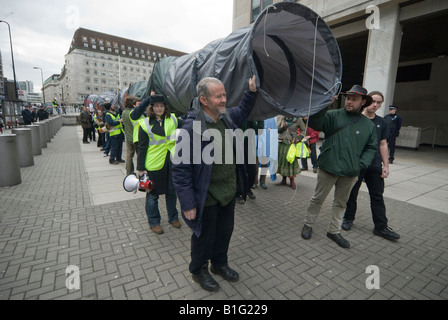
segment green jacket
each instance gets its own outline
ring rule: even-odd
[[[133,143],[133,133],[134,127],[132,123],[129,115],[133,109],[128,108],[124,110],[122,114],[124,130],[125,134],[125,138],[127,142]]]
[[[322,145],[318,161],[318,166],[324,170],[337,175],[351,177],[359,175],[360,170],[368,168],[372,161],[377,151],[377,138],[376,129],[372,121],[364,116],[357,122],[332,135],[330,135],[356,116],[349,113],[344,109],[332,110],[328,111],[325,109],[310,118],[309,126],[315,130],[324,132],[326,137]]]

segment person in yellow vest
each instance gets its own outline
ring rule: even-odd
[[[107,103],[102,106],[106,109],[105,121],[110,127],[109,133],[109,137],[111,145],[109,163],[113,165],[126,162],[122,158],[122,147],[124,138],[123,127],[122,123],[124,119],[121,119],[119,114],[114,112],[115,107],[111,103]]]
[[[141,100],[135,96],[127,96],[126,101],[125,99],[124,105],[125,109],[122,114],[125,135],[126,147],[126,171],[128,176],[134,172],[134,163],[133,159],[135,154],[135,148],[133,140],[134,140],[134,128],[138,121],[134,121],[130,118],[130,114],[139,104]]]
[[[171,169],[172,165],[170,156],[174,151],[176,140],[176,130],[178,127],[178,120],[175,115],[170,113],[165,97],[162,95],[152,95],[150,98],[150,104],[146,112],[148,116],[138,122],[140,126],[138,137],[137,172],[139,176],[147,174],[149,178],[154,184],[155,188],[146,194],[146,203],[145,208],[151,230],[157,234],[161,234],[164,232],[161,226],[161,217],[158,205],[159,195],[165,194],[166,205],[168,216],[168,221],[173,227],[177,229],[181,227],[178,216],[178,211],[176,207],[177,199],[176,193],[172,182]]]

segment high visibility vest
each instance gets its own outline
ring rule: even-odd
[[[173,153],[175,148],[176,140],[176,131],[178,124],[175,114],[171,114],[171,118],[165,118],[164,127],[165,132],[165,136],[161,136],[153,133],[152,128],[149,123],[149,118],[147,117],[139,121],[140,127],[148,134],[149,138],[149,144],[146,157],[145,168],[149,171],[156,171],[162,169],[165,163],[167,152]]]
[[[133,143],[137,143],[138,141],[138,134],[140,126],[139,121],[145,118],[143,114],[138,120],[133,120],[131,117],[132,112],[135,110],[134,108],[129,114],[130,119],[133,126]]]
[[[121,134],[123,131],[123,126],[121,122],[119,125],[111,127],[111,128],[109,131],[109,136],[112,137]],[[116,116],[112,113],[111,112],[107,112],[108,115],[109,113],[111,117],[114,121],[118,121],[120,120],[120,116],[118,113]]]

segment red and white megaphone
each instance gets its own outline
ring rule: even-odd
[[[125,190],[124,191],[137,193],[138,187],[139,187],[139,183],[140,181],[136,175],[137,174],[131,174],[127,176],[126,176],[123,182],[123,186]]]
[[[128,192],[132,192],[137,193],[137,190],[144,192],[149,192],[153,190],[154,186],[153,182],[149,179],[147,175],[145,174],[139,179],[136,174],[132,174],[127,176],[126,176],[123,182],[123,186],[126,191]]]

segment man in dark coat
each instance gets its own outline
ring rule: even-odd
[[[45,110],[44,106],[41,105],[38,111],[37,112],[37,116],[40,122],[41,121],[42,121],[49,118],[49,114],[48,111]]]
[[[397,114],[397,111],[398,107],[392,105],[388,107],[390,113],[383,117],[386,121],[390,131],[390,134],[388,140],[387,139],[389,150],[389,164],[392,164],[394,160],[395,149],[396,145],[396,138],[400,136],[399,135],[402,125],[402,118],[401,116]]]
[[[233,132],[246,121],[254,106],[257,95],[257,89],[255,75],[249,81],[249,89],[244,95],[238,107],[226,109],[226,92],[223,83],[215,78],[206,78],[200,81],[197,88],[198,97],[193,100],[191,109],[181,130],[176,146],[172,169],[173,183],[177,193],[183,217],[187,225],[192,229],[193,233],[191,240],[191,261],[189,269],[193,276],[193,280],[199,283],[204,290],[211,291],[216,291],[220,289],[219,285],[212,277],[209,272],[207,261],[211,260],[211,271],[229,281],[239,281],[239,274],[228,266],[228,249],[234,226],[235,195],[237,190],[237,186],[247,182],[244,161],[227,161],[233,156],[225,153],[233,149],[234,155],[243,154],[243,143],[235,143],[235,139],[226,139],[229,132]],[[211,132],[217,133],[221,137],[212,136]],[[238,189],[248,190],[247,186],[240,187]],[[240,151],[234,151],[240,146]],[[243,194],[244,200],[247,194]]]
[[[31,125],[33,121],[32,111],[31,113],[30,109],[31,107],[27,105],[23,111],[22,110],[22,115],[24,122],[25,125]]]
[[[84,106],[82,111],[79,116],[80,118],[81,125],[83,130],[83,142],[84,144],[88,144],[88,137],[91,130],[92,125],[91,122],[91,116],[86,106]]]

